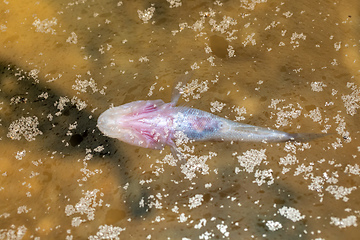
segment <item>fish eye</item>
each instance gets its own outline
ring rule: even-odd
[[[223,128],[224,124],[224,123],[220,121],[218,124],[218,128]]]

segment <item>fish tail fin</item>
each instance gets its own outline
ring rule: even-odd
[[[291,133],[293,134],[289,134],[289,139],[290,141],[307,142],[312,141],[312,140],[324,137],[328,135],[330,135],[330,133]]]

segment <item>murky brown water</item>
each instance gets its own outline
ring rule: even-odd
[[[0,61],[1,65],[0,88],[0,239],[240,239],[356,239],[360,232],[357,219],[360,215],[359,120],[360,88],[359,47],[360,41],[358,1],[234,1],[83,1],[3,1],[0,5]],[[103,136],[96,127],[97,116],[112,105],[119,105],[136,100],[162,99],[170,102],[171,88],[176,79],[194,68],[190,91],[180,101],[180,105],[192,106],[231,119],[290,132],[328,132],[333,134],[306,144],[288,143],[194,143],[195,150],[191,159],[203,164],[193,172],[196,176],[183,174],[179,166],[170,166],[164,159],[171,149],[161,151],[139,148]]]

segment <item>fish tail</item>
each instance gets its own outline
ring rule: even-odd
[[[316,139],[330,135],[329,133],[291,133],[293,134],[289,134],[289,140],[291,141],[304,142],[308,142],[313,140]]]

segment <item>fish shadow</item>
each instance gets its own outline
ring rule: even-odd
[[[78,97],[64,97],[68,95],[64,89],[54,89],[47,84],[46,81],[35,79],[26,72],[16,66],[0,62],[0,101],[3,105],[0,133],[2,136],[2,141],[7,141],[13,144],[19,144],[26,143],[26,139],[16,140],[12,140],[6,136],[10,125],[14,121],[22,117],[36,116],[39,123],[37,127],[43,135],[36,137],[37,147],[39,152],[46,154],[50,152],[56,152],[62,155],[64,160],[75,161],[71,156],[75,156],[84,155],[89,148],[94,157],[89,161],[107,161],[121,166],[117,168],[119,171],[119,185],[122,186],[129,184],[128,191],[125,191],[123,196],[129,210],[129,214],[134,217],[142,217],[150,211],[146,204],[140,208],[139,203],[142,200],[147,203],[148,190],[142,187],[131,173],[131,160],[114,144],[114,140],[104,136],[97,128],[97,116],[92,113],[86,108],[79,110],[79,102],[77,102]],[[69,130],[69,125],[76,123],[76,128]],[[102,145],[103,147],[96,151],[92,151]]]

